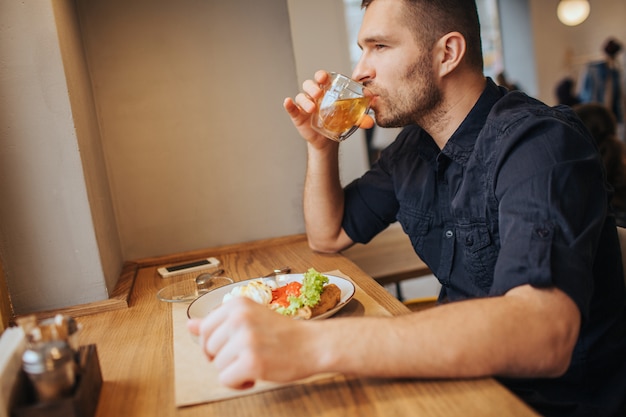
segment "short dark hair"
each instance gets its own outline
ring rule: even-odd
[[[446,34],[455,31],[461,33],[465,38],[467,46],[466,57],[468,64],[482,72],[483,66],[482,44],[480,33],[480,23],[475,0],[401,0],[405,5],[407,12],[407,23],[414,31],[417,40],[431,49],[436,41]],[[367,8],[374,0],[362,0],[362,8]]]
[[[606,54],[612,58],[613,58],[621,51],[622,47],[622,46],[616,39],[610,38],[605,42],[603,48]]]

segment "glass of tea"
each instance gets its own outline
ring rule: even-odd
[[[342,74],[334,73],[330,73],[330,78],[326,84],[322,87],[324,93],[321,98],[317,101],[317,107],[311,118],[311,125],[313,129],[330,139],[340,142],[344,140],[356,131],[361,120],[368,111],[370,99],[363,94],[363,85]]]

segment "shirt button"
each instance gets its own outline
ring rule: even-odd
[[[539,237],[544,238],[548,237],[550,235],[550,231],[548,229],[544,228],[540,228],[536,230],[536,232]]]
[[[445,233],[445,237],[448,238],[452,238],[454,234],[452,230],[447,230]]]

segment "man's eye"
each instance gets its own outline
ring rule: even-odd
[[[376,44],[375,47],[375,49],[379,50],[384,49],[388,46],[387,45],[381,44]]]

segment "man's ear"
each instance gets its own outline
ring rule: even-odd
[[[439,70],[439,76],[443,77],[447,75],[457,68],[464,58],[466,51],[466,42],[464,36],[458,32],[450,32],[439,39],[436,44],[436,48],[437,52],[436,57]]]

